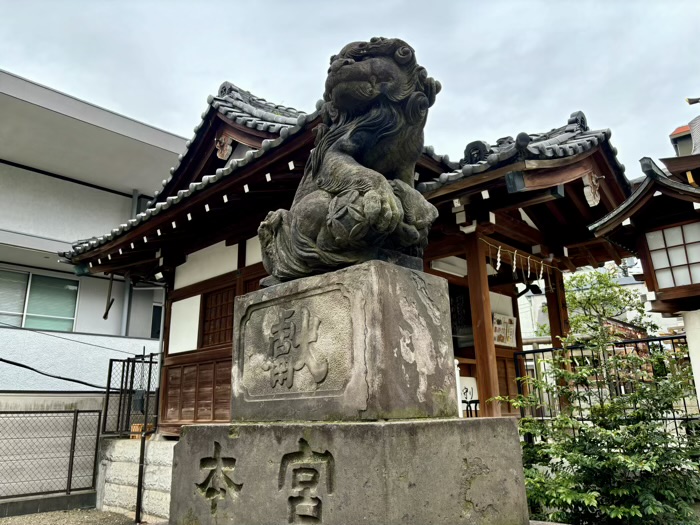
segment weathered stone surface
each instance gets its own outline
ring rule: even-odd
[[[515,419],[434,419],[406,421],[327,423],[248,423],[185,427],[175,450],[170,518],[172,525],[232,523],[263,525],[287,523],[316,523],[328,525],[528,525],[521,455]]]
[[[457,414],[453,349],[450,334],[450,317],[447,283],[442,278],[378,261],[372,261],[346,269],[281,284],[237,298],[234,311],[233,390],[232,414],[235,421],[302,420],[361,420],[453,416]]]
[[[331,58],[320,114],[323,122],[316,127],[315,147],[309,160],[290,209],[271,212],[261,224],[258,232],[261,243],[263,262],[269,274],[281,280],[298,278],[377,258],[377,247],[421,257],[428,240],[428,232],[439,211],[414,189],[415,164],[423,148],[423,131],[429,109],[441,87],[417,62],[414,50],[401,39],[373,38],[368,42],[352,42]]]

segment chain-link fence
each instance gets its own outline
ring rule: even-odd
[[[133,358],[110,360],[107,386],[104,405],[103,434],[125,436],[129,435],[136,436],[143,432],[154,430],[158,411],[158,358],[157,353]]]
[[[69,494],[73,491],[95,489],[96,460],[101,416],[100,410],[0,412],[0,499],[13,497],[55,493]]]

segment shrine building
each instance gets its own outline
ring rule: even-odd
[[[234,297],[257,289],[265,274],[256,230],[269,211],[290,206],[314,142],[314,128],[321,122],[317,112],[308,113],[270,103],[226,81],[209,101],[207,108],[179,160],[143,212],[101,236],[76,244],[61,256],[85,273],[128,277],[131,281],[164,285],[166,305],[159,407],[159,432],[177,436],[183,424],[230,421],[237,408],[231,405],[231,373]],[[495,396],[517,394],[514,354],[522,349],[516,284],[546,293],[553,347],[559,345],[558,337],[568,330],[562,273],[632,256],[637,249],[623,238],[603,235],[588,226],[608,219],[633,193],[610,139],[610,130],[591,130],[583,113],[576,112],[545,133],[519,133],[490,143],[475,140],[467,144],[463,159],[455,163],[427,146],[416,166],[415,185],[441,213],[432,229],[424,260],[424,271],[448,279],[452,314],[451,330],[461,378],[473,378],[481,416],[511,415],[508,405],[485,401]]]

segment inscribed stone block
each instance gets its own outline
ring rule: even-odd
[[[307,420],[362,420],[453,416],[457,414],[454,359],[452,346],[447,282],[442,278],[379,261],[371,261],[350,268],[280,284],[236,298],[234,324],[232,418],[240,421]]]
[[[236,423],[229,425],[204,425],[185,427],[175,450],[170,517],[171,525],[234,523],[261,525],[289,523],[315,523],[327,525],[528,525],[528,517],[521,455],[516,419],[502,418],[455,419],[442,418],[399,421],[328,423]]]

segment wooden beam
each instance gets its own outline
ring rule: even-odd
[[[499,417],[501,413],[500,403],[487,401],[500,394],[499,389],[496,353],[493,330],[486,262],[485,244],[481,242],[479,234],[474,233],[466,236],[465,247],[468,270],[469,293],[472,319],[472,325],[477,365],[477,381],[480,405],[480,415],[488,417]]]
[[[222,121],[227,124],[226,130],[228,135],[232,136],[237,142],[256,149],[260,149],[263,140],[268,139],[273,140],[280,137],[277,134],[259,130],[238,124],[226,117],[224,115],[217,111],[216,116]]]
[[[434,204],[439,204],[455,198],[463,194],[479,191],[480,187],[488,184],[497,182],[505,176],[508,172],[541,169],[551,169],[571,165],[591,156],[599,148],[594,148],[586,152],[574,156],[548,160],[527,160],[515,162],[515,163],[492,170],[486,170],[485,172],[471,175],[462,180],[449,184],[430,192],[425,192],[424,197]]]
[[[480,244],[484,245],[484,251],[486,255],[495,258],[497,255],[498,246],[502,247],[501,258],[502,263],[513,267],[513,258],[511,254],[517,252],[517,264],[520,265],[530,257],[531,266],[534,273],[536,265],[539,272],[539,265],[543,264],[554,266],[554,264],[543,260],[542,258],[528,251],[516,248],[499,240],[492,238],[482,234],[483,230],[479,228],[480,238]],[[496,247],[489,250],[489,246],[482,241],[485,241]]]
[[[456,233],[448,236],[435,242],[431,241],[425,251],[423,259],[426,263],[433,260],[455,255],[462,256],[464,251],[463,244],[464,241],[462,233]]]
[[[599,185],[599,190],[601,198],[605,205],[607,210],[611,211],[617,208],[619,203],[616,200],[611,190],[609,185],[605,179],[601,179]]]
[[[578,192],[583,193],[583,188],[579,186],[574,186],[572,185],[567,188],[566,196],[571,202],[580,216],[585,220],[587,225],[588,224],[593,221],[593,217],[591,213],[591,208],[586,202],[585,204]]]
[[[590,159],[585,159],[576,163],[557,169],[537,170],[522,172],[518,172],[514,171],[506,175],[505,179],[507,188],[509,193],[514,193],[525,192],[550,188],[554,186],[566,184],[579,179],[588,174],[594,174],[594,166]]]
[[[598,228],[593,234],[597,237],[601,237],[607,235],[621,224],[627,217],[632,217],[642,208],[646,205],[653,196],[654,191],[648,191],[647,193],[632,203],[625,211],[623,215],[616,217],[614,221],[607,224],[603,227]]]
[[[565,195],[564,185],[557,186],[538,191],[512,194],[506,194],[483,201],[474,203],[469,206],[470,216],[486,211],[490,211],[494,212],[516,208],[522,208],[563,198]]]
[[[605,250],[611,258],[611,260],[615,262],[615,264],[620,265],[622,261],[622,257],[620,255],[616,247],[611,243],[605,239],[600,239],[604,241],[603,246]]]
[[[496,223],[493,225],[495,233],[502,235],[515,241],[523,244],[529,247],[538,244],[543,246],[547,244],[544,236],[541,231],[533,228],[523,221],[514,219],[507,215],[501,213],[496,215]]]
[[[563,278],[560,272],[554,271],[549,273],[550,281],[550,285],[545,292],[547,303],[547,307],[553,348],[563,348],[560,337],[565,337],[569,332],[568,309],[567,311],[565,292]]]
[[[424,272],[433,275],[446,279],[448,283],[464,287],[468,285],[466,278],[444,272],[439,271],[434,269],[429,266],[429,263],[424,263]]]
[[[559,226],[563,227],[567,225],[568,221],[562,212],[556,205],[556,203],[552,202],[548,202],[544,204],[547,209],[552,215],[557,222]]]
[[[590,264],[594,269],[598,266],[598,262],[592,254],[590,250],[585,246],[581,246],[580,250],[583,254],[586,259]]]
[[[508,173],[514,170],[521,170],[525,168],[525,163],[521,161],[510,165],[492,170],[488,170],[483,173],[470,176],[456,182],[444,186],[436,190],[424,194],[425,198],[434,204],[438,204],[453,199],[455,194],[466,193],[466,190],[470,190],[480,185],[500,179]]]

